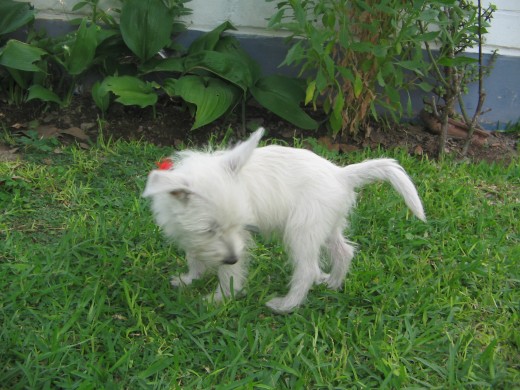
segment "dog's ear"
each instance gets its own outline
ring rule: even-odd
[[[153,170],[149,175],[142,197],[149,197],[161,193],[167,192],[180,199],[181,200],[186,198],[191,192],[189,188],[187,180],[183,176],[171,171]]]
[[[227,164],[232,172],[238,172],[246,163],[249,159],[252,153],[257,146],[264,133],[264,128],[260,127],[251,135],[249,139],[239,144],[232,149],[226,154],[225,159],[225,164]]]

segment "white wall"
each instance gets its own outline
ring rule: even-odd
[[[242,33],[275,36],[284,34],[266,30],[267,19],[275,13],[276,7],[275,2],[268,3],[263,0],[193,0],[187,3],[188,7],[192,9],[193,13],[185,18],[189,28],[196,30],[209,30],[221,23],[228,20],[238,28]],[[490,2],[498,6],[487,38],[486,53],[498,48],[501,55],[507,55],[520,56],[520,0],[495,0]],[[71,18],[70,9],[80,0],[32,0],[33,4],[39,12],[39,18],[66,19]],[[105,8],[111,4],[119,5],[117,1],[101,0],[101,6]],[[483,0],[484,5],[489,4],[490,0]]]
[[[482,0],[483,6],[486,6],[490,3],[495,4],[498,10],[494,12],[494,17],[491,23],[491,27],[487,36],[486,51],[490,52],[495,49],[499,49],[499,54],[504,55],[509,55],[520,56],[520,0],[496,0],[492,1],[486,0]]]
[[[192,14],[184,18],[185,21],[190,29],[206,31],[210,30],[225,21],[229,21],[244,33],[254,33],[262,35],[276,35],[276,33],[265,31],[268,18],[275,13],[276,7],[275,2],[267,2],[263,0],[192,0],[185,5],[192,10]],[[79,0],[32,0],[31,2],[38,11],[38,17],[50,19],[69,19],[73,17],[71,9]],[[100,7],[104,9],[111,6],[117,7],[121,5],[118,1],[104,0],[100,0]],[[86,8],[79,12],[85,13]]]

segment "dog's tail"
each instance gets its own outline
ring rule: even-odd
[[[352,185],[356,188],[373,182],[382,180],[390,182],[396,191],[404,198],[405,202],[412,212],[421,220],[425,221],[426,219],[422,204],[414,185],[402,166],[400,166],[396,160],[383,158],[379,159],[368,160],[360,163],[348,165],[342,169],[342,176],[348,180],[348,184]]]

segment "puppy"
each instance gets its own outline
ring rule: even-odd
[[[307,150],[273,145],[256,148],[265,130],[261,127],[246,141],[229,150],[208,152],[182,151],[173,157],[173,167],[154,170],[149,174],[143,196],[151,198],[151,205],[156,222],[167,236],[185,251],[189,272],[170,279],[173,286],[188,285],[208,272],[216,272],[220,283],[212,297],[216,302],[243,290],[246,278],[248,251],[252,244],[251,231],[257,231],[263,235],[280,234],[294,269],[287,296],[272,298],[266,305],[276,312],[283,313],[291,311],[300,305],[313,285],[324,283],[332,289],[339,289],[348,271],[355,248],[343,236],[347,217],[356,200],[356,188],[378,180],[389,181],[415,215],[425,221],[423,208],[415,187],[403,168],[393,159],[374,159],[341,168]],[[320,254],[323,250],[330,260],[329,274],[320,269]]]

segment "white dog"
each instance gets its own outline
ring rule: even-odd
[[[323,283],[333,289],[341,288],[354,254],[354,248],[343,236],[347,216],[356,199],[355,189],[365,184],[379,180],[387,180],[404,199],[411,211],[421,220],[425,220],[423,208],[415,187],[401,166],[393,159],[377,159],[342,167],[337,166],[307,150],[272,145],[256,148],[265,130],[261,127],[246,141],[229,150],[212,152],[183,151],[172,157],[175,164],[172,168],[153,170],[149,175],[143,197],[151,197],[155,219],[166,235],[172,239],[185,251],[189,269],[187,273],[171,279],[172,286],[188,285],[208,271],[218,273],[219,285],[212,298],[217,301],[243,290],[247,272],[248,248],[252,245],[251,231],[255,230],[264,235],[280,234],[294,268],[289,293],[285,296],[271,299],[266,305],[276,312],[289,312],[300,305],[313,285]],[[323,249],[330,259],[330,272],[326,273],[320,269],[320,254]]]

